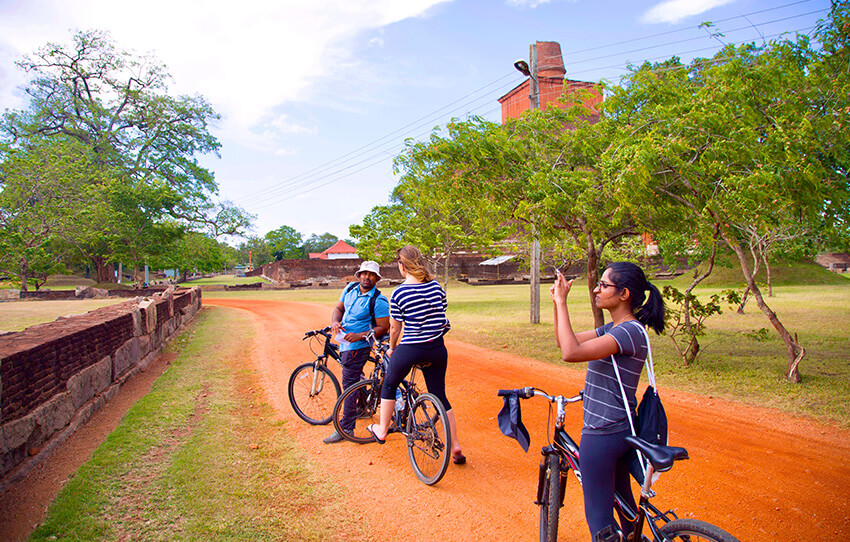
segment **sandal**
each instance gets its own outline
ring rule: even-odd
[[[466,463],[466,458],[462,453],[454,454],[453,452],[452,457],[452,462],[457,465],[462,465]]]
[[[373,425],[368,425],[366,429],[373,437],[375,442],[376,442],[382,445],[385,444],[386,440],[384,439],[380,439],[376,434],[373,429],[374,426],[375,428],[375,424],[371,424]]]

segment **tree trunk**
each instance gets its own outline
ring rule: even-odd
[[[448,248],[444,256],[444,288],[447,289],[449,281],[450,261],[451,250]]]
[[[768,293],[768,297],[773,297],[772,286],[771,268],[769,263],[765,257],[764,264],[766,269],[767,277]]]
[[[21,292],[28,292],[28,261],[26,258],[22,258],[19,261],[19,276],[21,284],[20,289]]]
[[[594,319],[594,327],[597,328],[604,325],[604,315],[602,310],[596,306],[594,291],[596,284],[599,279],[598,275],[600,256],[595,243],[591,234],[588,230],[584,220],[579,220],[580,226],[585,236],[587,264],[586,270],[587,284],[589,293],[590,303]]]
[[[683,305],[684,313],[684,324],[687,335],[691,337],[691,341],[683,356],[685,365],[688,366],[695,361],[700,349],[700,346],[696,334],[693,330],[690,318],[690,297],[692,292],[698,284],[708,277],[712,273],[716,258],[717,242],[718,233],[716,232],[714,238],[711,255],[708,262],[708,266],[705,272],[699,276],[695,276],[693,281],[684,292],[685,296]]]
[[[725,242],[731,247],[738,257],[741,268],[748,285],[758,306],[767,317],[782,339],[786,346],[788,359],[788,366],[785,377],[788,382],[799,384],[802,380],[799,370],[799,364],[805,354],[805,350],[787,330],[775,314],[765,302],[747,262],[744,252],[740,245],[724,235]]]
[[[114,282],[114,271],[111,262],[106,262],[104,258],[100,256],[92,257],[92,263],[94,264],[96,271],[96,281],[99,283],[109,283]]]

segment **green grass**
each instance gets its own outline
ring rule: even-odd
[[[325,540],[345,532],[352,539],[363,539],[364,528],[347,517],[338,491],[316,475],[304,453],[293,447],[282,422],[276,421],[272,407],[264,403],[255,376],[241,363],[244,340],[252,335],[251,322],[238,311],[220,310],[202,312],[198,319],[171,344],[180,353],[147,396],[133,406],[120,425],[82,468],[67,482],[49,510],[47,518],[29,538],[34,541],[108,541],[115,540],[182,541]],[[221,329],[228,329],[230,338],[222,337]]]
[[[217,275],[213,277],[197,279],[179,283],[180,286],[189,287],[207,285],[230,285],[253,284],[259,282],[269,282],[259,276],[245,277],[238,277],[228,274],[226,275]]]
[[[82,314],[98,308],[127,301],[127,298],[107,298],[109,299],[62,300],[54,301],[26,300],[0,303],[0,331],[20,331],[33,325],[54,321],[59,317]]]

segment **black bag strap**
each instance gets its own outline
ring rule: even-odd
[[[369,309],[371,320],[371,325],[374,329],[377,323],[375,315],[375,308],[377,299],[381,294],[381,290],[374,288],[375,292],[371,297],[369,301]],[[356,287],[359,286],[359,282],[350,282],[344,291],[344,294],[347,294],[351,291]]]

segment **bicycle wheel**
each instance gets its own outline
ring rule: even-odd
[[[448,466],[451,447],[451,440],[446,411],[441,401],[431,394],[426,393],[418,396],[409,412],[406,425],[406,432],[409,458],[412,466],[418,478],[427,485],[432,485],[438,482],[444,475]]]
[[[357,383],[347,388],[339,397],[334,406],[332,418],[334,426],[337,432],[349,441],[362,444],[373,441],[373,435],[367,431],[367,426],[371,424],[378,424],[380,420],[380,394],[381,388],[374,380],[368,379]],[[344,412],[344,404],[347,398],[355,395],[357,403],[357,410],[353,428],[345,431],[341,425]]]
[[[299,366],[293,371],[288,384],[288,393],[290,402],[296,414],[305,421],[314,425],[325,425],[331,421],[334,405],[341,391],[340,385],[336,377],[326,366],[308,362]]]
[[[663,526],[660,530],[670,541],[697,542],[704,541],[709,542],[739,542],[737,538],[717,527],[708,523],[699,520],[683,518],[674,520]]]
[[[560,492],[560,461],[557,454],[548,454],[545,458],[545,476],[543,481],[544,485],[540,507],[540,542],[555,542],[557,538],[559,516],[560,502],[561,497]]]

